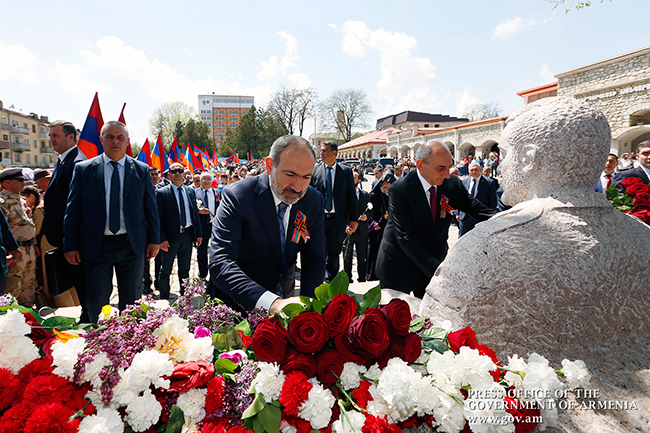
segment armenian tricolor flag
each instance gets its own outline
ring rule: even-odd
[[[240,162],[236,151],[233,151],[233,153],[231,156],[226,159],[225,163],[228,164],[232,163],[237,164],[241,163]]]
[[[169,164],[166,157],[161,135],[161,131],[159,133],[151,155],[151,166],[158,168],[162,173],[169,168]]]
[[[152,163],[150,147],[148,138],[147,138],[141,149],[139,154],[138,155],[137,160],[138,160],[145,163],[149,166],[151,167]]]
[[[173,163],[182,163],[180,156],[180,152],[178,144],[176,134],[172,143],[172,145],[168,153],[168,159]]]
[[[185,148],[184,155],[185,165],[189,170],[193,172],[195,167],[194,167],[192,159],[192,153],[190,150],[191,145],[188,144],[186,150]]]
[[[100,139],[100,132],[104,122],[102,116],[98,98],[98,93],[96,92],[87,117],[80,135],[77,145],[87,158],[91,158],[99,155],[103,153],[103,146]]]

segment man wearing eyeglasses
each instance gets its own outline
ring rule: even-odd
[[[184,171],[181,163],[173,163],[169,169],[171,184],[159,189],[157,193],[157,197],[161,228],[160,234],[161,242],[160,246],[163,251],[162,267],[160,273],[160,281],[158,287],[160,294],[160,299],[169,299],[171,290],[170,283],[170,277],[173,266],[174,260],[177,259],[180,293],[184,294],[184,281],[189,278],[190,264],[193,245],[200,246],[202,242],[202,231],[194,188],[183,185]]]
[[[2,188],[0,195],[0,206],[19,246],[18,250],[11,253],[17,260],[17,264],[10,269],[3,282],[3,292],[13,294],[21,305],[31,308],[34,304],[37,285],[35,269],[35,262],[39,253],[35,238],[36,234],[36,228],[31,216],[31,211],[25,204],[25,200],[20,194],[26,184],[21,168],[3,170],[0,174],[0,181]]]

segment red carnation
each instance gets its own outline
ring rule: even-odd
[[[478,345],[474,331],[469,327],[448,334],[447,338],[450,346],[450,348],[453,352],[458,353],[461,347],[466,346],[472,349],[477,349]]]
[[[523,408],[519,408],[519,401],[507,396],[504,397],[505,402],[506,412],[514,416],[515,420],[514,423],[516,433],[528,433],[535,429],[537,424],[533,422],[526,422],[526,420],[539,419],[540,412],[538,408],[531,408],[527,407]]]
[[[76,419],[68,423],[69,419],[76,411],[60,403],[45,403],[35,408],[25,424],[24,433],[76,433],[81,419]]]
[[[353,347],[362,353],[367,354],[370,359],[375,358],[387,351],[390,343],[388,325],[383,313],[377,308],[369,308],[360,316],[355,318],[350,325],[349,330],[349,337]]]
[[[391,331],[391,336],[404,336],[408,334],[411,320],[411,313],[409,304],[405,301],[401,299],[394,299],[389,302],[390,303],[380,308],[386,318]]]
[[[207,390],[205,402],[205,409],[207,414],[211,414],[215,412],[223,407],[224,381],[222,376],[217,375],[217,376],[211,378],[207,386]]]
[[[48,375],[52,374],[53,370],[51,363],[52,359],[50,358],[44,358],[42,359],[36,359],[31,362],[25,366],[20,370],[18,374],[18,378],[21,382],[25,383],[29,383],[34,377]]]
[[[365,380],[361,380],[359,387],[352,391],[352,397],[356,402],[358,406],[366,410],[368,402],[373,400],[372,396],[369,391],[369,387],[371,386],[371,382]]]
[[[280,396],[279,401],[284,407],[284,414],[297,416],[299,408],[308,398],[308,392],[312,389],[313,385],[308,381],[306,376],[300,371],[295,371],[288,374],[287,375],[283,384]]]
[[[11,405],[17,398],[22,389],[22,385],[18,379],[8,369],[0,369],[0,412]]]
[[[284,361],[281,365],[282,371],[287,374],[293,371],[302,371],[307,378],[315,377],[317,370],[315,359],[310,355],[298,352],[290,348],[287,353]]]
[[[322,316],[329,328],[329,337],[332,338],[342,333],[347,333],[349,325],[356,314],[358,309],[357,303],[351,296],[343,294],[336,294],[323,311]]]
[[[362,433],[401,433],[400,429],[397,425],[388,423],[385,418],[381,418],[368,414],[366,420],[362,429]]]
[[[421,354],[421,337],[415,333],[410,333],[403,338],[392,341],[389,350],[391,356],[400,358],[409,364],[415,362]]]
[[[302,312],[296,316],[289,322],[288,329],[288,340],[297,351],[310,354],[319,351],[329,339],[329,331],[328,326],[323,319],[321,315],[316,312]]]
[[[170,386],[167,391],[175,391],[181,393],[187,392],[191,389],[204,386],[208,383],[214,374],[214,364],[203,361],[197,361],[195,362],[188,362],[176,364],[172,375],[168,377],[170,381]]]
[[[332,349],[326,349],[316,357],[317,372],[319,381],[328,387],[336,383],[342,372],[344,367],[344,361],[336,350]]]
[[[281,363],[285,356],[287,337],[287,331],[276,316],[265,319],[259,323],[252,337],[251,346],[259,360],[263,362],[274,363]]]

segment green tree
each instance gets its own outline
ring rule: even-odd
[[[498,103],[479,103],[468,107],[462,117],[469,119],[469,122],[473,122],[498,117],[502,115],[502,111]]]
[[[177,121],[184,125],[191,119],[197,117],[196,110],[186,103],[179,101],[165,103],[156,109],[153,113],[149,121],[150,129],[150,133],[153,137],[157,137],[158,132],[161,131],[163,142],[167,148],[171,145],[175,133],[177,129]]]
[[[321,111],[323,119],[323,127],[325,130],[336,131],[341,135],[345,143],[351,141],[353,134],[352,129],[367,127],[369,119],[372,109],[368,102],[368,96],[362,89],[338,89],[333,92],[331,96],[321,104]]]
[[[215,147],[215,143],[208,126],[204,122],[190,118],[181,128],[181,135],[176,137],[179,143],[191,144],[203,149],[207,150],[210,155]]]
[[[219,156],[226,157],[232,155],[235,150],[241,158],[246,158],[250,150],[252,150],[254,158],[259,159],[267,156],[273,142],[279,137],[288,133],[286,127],[271,114],[267,110],[257,109],[253,106],[241,119],[238,127],[234,130],[228,129],[226,133],[227,139],[222,145],[219,151]]]
[[[315,101],[317,97],[315,89],[311,87],[303,89],[295,87],[289,88],[282,86],[279,90],[272,95],[267,109],[278,120],[283,124],[290,135],[297,131],[298,135],[302,135],[306,119],[314,114],[315,110]]]

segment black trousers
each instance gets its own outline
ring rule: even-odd
[[[98,258],[94,261],[82,260],[82,265],[85,271],[88,288],[85,298],[88,314],[90,321],[96,322],[103,306],[109,303],[113,287],[112,283],[114,270],[117,277],[119,300],[118,306],[121,311],[128,305],[134,304],[142,295],[142,285],[143,265],[145,254],[135,254],[126,235],[118,236],[105,236],[99,251]]]
[[[162,265],[160,273],[160,280],[159,284],[160,298],[165,299],[169,298],[170,294],[170,277],[173,265],[175,259],[177,259],[178,275],[180,286],[180,293],[184,295],[184,280],[189,279],[190,263],[194,236],[192,229],[188,229],[183,233],[181,233],[176,241],[170,244],[167,252],[163,252]]]
[[[211,222],[208,219],[207,223],[202,221],[201,224],[202,224],[201,229],[202,227],[203,236],[201,245],[197,247],[197,258],[199,273],[199,278],[207,278],[209,272],[208,265],[208,261],[209,241],[211,236],[212,226]]]
[[[329,283],[338,273],[340,267],[339,258],[342,248],[343,241],[345,237],[345,225],[341,226],[337,224],[336,218],[332,215],[332,217],[326,217],[324,226],[325,236],[326,269],[325,281]]]
[[[359,222],[359,225],[357,229],[350,237],[350,241],[344,256],[344,269],[347,274],[349,279],[352,280],[352,272],[353,250],[356,250],[358,281],[362,282],[366,281],[367,263],[366,255],[367,257],[368,240],[367,223]]]

